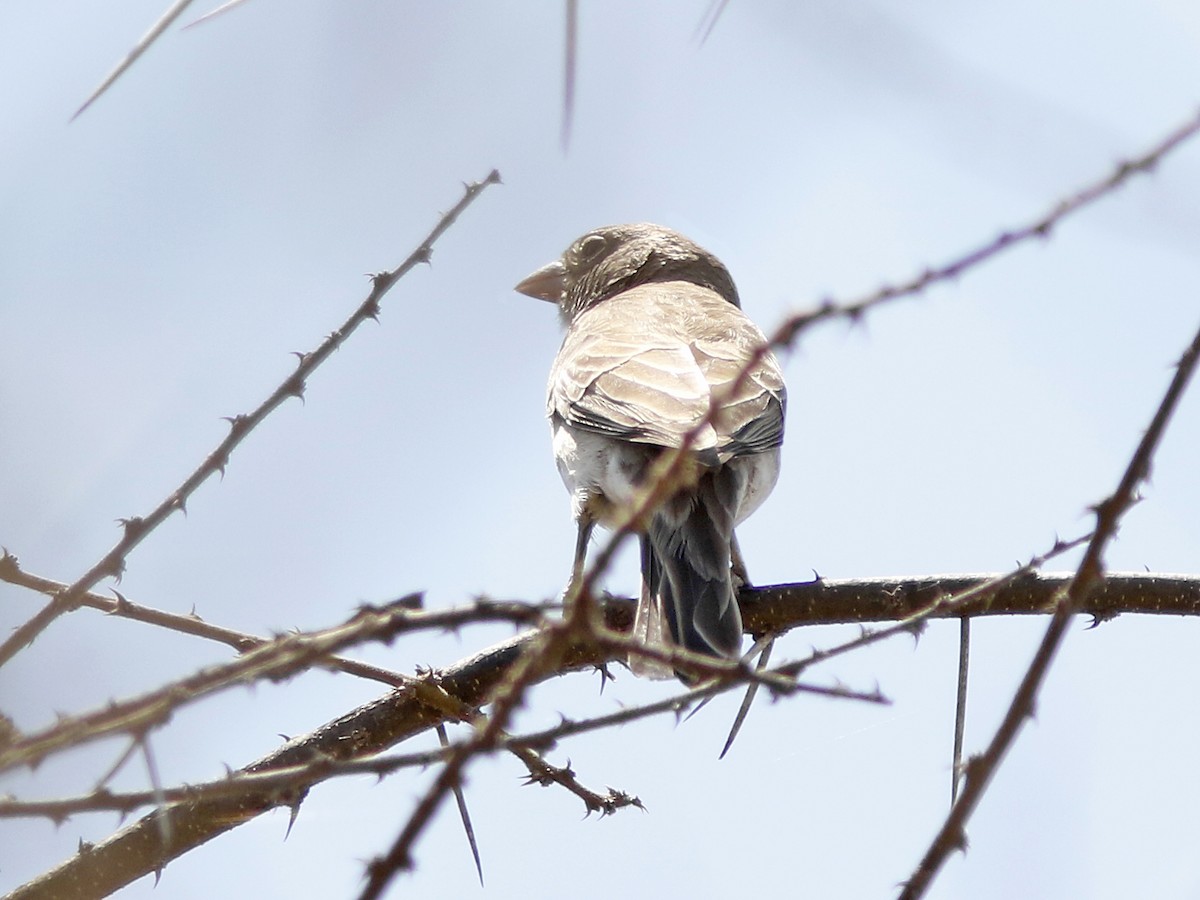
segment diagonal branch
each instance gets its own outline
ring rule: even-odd
[[[370,294],[339,328],[333,332],[313,351],[301,354],[297,368],[251,413],[230,418],[230,432],[194,471],[149,514],[122,519],[123,537],[94,565],[34,616],[19,627],[0,646],[0,668],[31,642],[59,616],[78,607],[81,596],[102,579],[111,576],[119,578],[124,570],[127,556],[138,544],[172,514],[185,509],[187,500],[210,476],[223,472],[234,449],[273,411],[290,397],[302,397],[306,380],[365,320],[378,318],[381,299],[399,279],[417,265],[430,260],[434,243],[483,190],[501,180],[495,169],[484,180],[465,186],[464,195],[439,221],[427,236],[398,268],[373,276]]]
[[[999,727],[983,753],[968,762],[963,786],[944,823],[900,895],[903,900],[916,900],[924,895],[949,854],[965,846],[965,827],[1025,721],[1032,716],[1037,697],[1074,615],[1081,611],[1092,592],[1104,583],[1103,552],[1116,532],[1122,517],[1135,503],[1139,486],[1148,476],[1153,455],[1200,359],[1200,333],[1199,329],[1179,362],[1166,392],[1114,492],[1095,507],[1096,529],[1081,561],[1064,594],[1057,600],[1051,621]]]
[[[1061,222],[1116,191],[1136,175],[1152,172],[1166,156],[1200,133],[1200,113],[1173,130],[1141,154],[1117,165],[1112,171],[1073,194],[1058,201],[1045,213],[1016,227],[1002,232],[993,239],[939,265],[926,268],[903,283],[883,285],[869,294],[845,303],[838,303],[831,299],[824,300],[816,309],[792,314],[779,326],[769,342],[773,346],[790,346],[801,331],[823,320],[841,318],[856,321],[873,308],[899,299],[918,295],[940,282],[951,280],[1009,250],[1034,240],[1047,238]]]
[[[89,591],[79,595],[79,605],[100,611],[110,616],[132,620],[224,644],[241,654],[271,643],[271,639],[207,622],[194,613],[182,615],[132,602],[121,593],[114,590],[115,600]],[[68,585],[22,570],[15,556],[4,551],[0,553],[0,581],[27,588],[52,597],[68,589]],[[404,684],[408,677],[380,667],[331,655],[320,661],[321,666],[394,686]]]
[[[344,623],[319,632],[288,634],[222,664],[211,666],[130,700],[111,703],[93,712],[61,718],[56,724],[41,731],[15,737],[0,747],[0,772],[24,765],[35,766],[52,755],[113,734],[128,734],[137,738],[168,720],[179,709],[215,693],[262,680],[283,680],[321,664],[341,649],[368,641],[388,642],[398,634],[419,629],[447,629],[490,620],[528,624],[541,618],[536,606],[524,604],[493,604],[430,612],[413,608],[416,594],[381,607],[365,607]],[[458,708],[445,709],[438,690],[421,679],[409,679],[406,685],[426,702],[457,720]]]

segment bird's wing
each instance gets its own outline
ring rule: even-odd
[[[773,354],[767,353],[743,376],[743,371],[757,348],[766,343],[765,337],[743,316],[747,325],[755,331],[748,341],[721,339],[703,339],[694,341],[691,346],[698,365],[703,372],[712,394],[723,399],[720,411],[714,423],[718,436],[718,450],[724,458],[764,452],[782,445],[786,405],[786,392],[782,372]]]
[[[709,389],[686,344],[624,340],[597,332],[574,336],[560,354],[553,369],[548,402],[549,412],[574,427],[625,440],[664,446],[679,446],[684,435],[701,422],[708,408]],[[698,435],[695,449],[707,449],[716,445],[716,433]]]
[[[552,369],[548,393],[548,413],[574,427],[625,440],[674,447],[707,416],[715,389],[721,397],[764,339],[760,331],[737,308],[707,289],[679,281],[639,286],[588,308],[572,322]],[[695,436],[690,446],[700,452],[715,450],[723,458],[770,449],[782,442],[784,392],[782,376],[774,359],[769,355],[756,365],[734,395],[723,402],[718,417]]]

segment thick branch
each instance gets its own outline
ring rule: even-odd
[[[739,597],[746,632],[756,636],[781,632],[802,625],[899,621],[922,611],[939,599],[974,588],[995,577],[990,575],[939,575],[914,578],[880,578],[845,580],[827,580],[744,589]],[[1110,573],[1103,584],[1094,591],[1079,611],[1103,621],[1124,613],[1188,615],[1200,615],[1200,576],[1139,573]],[[1053,611],[1055,594],[1068,586],[1073,574],[1029,574],[953,609],[933,610],[929,618],[955,618],[991,615],[1047,614]]]

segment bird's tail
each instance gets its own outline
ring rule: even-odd
[[[673,499],[655,514],[645,534],[641,536],[642,590],[635,621],[634,635],[649,643],[672,643],[697,653],[724,658],[738,658],[742,640],[742,623],[730,572],[735,483],[733,473],[719,469],[704,475],[694,489]],[[674,673],[668,667],[631,656],[630,665],[636,674],[652,677],[671,677]]]

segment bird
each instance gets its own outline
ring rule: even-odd
[[[771,492],[779,475],[787,402],[783,373],[763,333],[743,311],[733,278],[719,259],[687,237],[665,226],[640,223],[604,226],[581,236],[557,259],[517,283],[517,292],[556,304],[566,333],[550,370],[546,406],[557,469],[571,497],[572,515],[578,526],[572,580],[581,575],[594,525],[614,528],[628,512],[662,453],[683,447],[685,476],[658,507],[637,522],[642,581],[633,634],[645,643],[679,647],[716,659],[737,659],[744,635],[734,581],[748,582],[734,530]],[[686,671],[643,660],[631,652],[628,661],[635,674],[695,681]]]

